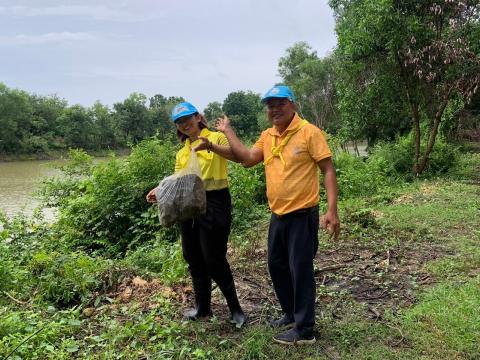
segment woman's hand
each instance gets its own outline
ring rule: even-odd
[[[149,192],[146,196],[146,201],[150,203],[153,203],[157,201],[155,193],[156,188],[153,189],[149,191]]]
[[[221,132],[225,132],[226,130],[231,128],[230,122],[229,118],[225,115],[224,114],[223,118],[218,118],[215,120],[214,127],[217,130]]]
[[[212,142],[207,138],[205,137],[199,137],[197,138],[201,140],[201,143],[194,148],[192,149],[197,152],[198,151],[204,150],[211,151],[213,146]]]

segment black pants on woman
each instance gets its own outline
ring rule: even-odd
[[[189,270],[194,282],[199,280],[207,282],[213,279],[221,289],[230,285],[233,281],[231,270],[228,262],[226,258],[227,247],[227,243],[230,231],[231,219],[231,198],[228,188],[219,190],[207,191],[207,210],[206,214],[190,220],[185,221],[181,223],[181,231],[183,255],[188,265]]]

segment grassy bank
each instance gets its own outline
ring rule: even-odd
[[[127,251],[123,257],[109,258],[94,251],[72,250],[67,240],[58,239],[55,227],[34,219],[1,220],[8,224],[0,234],[0,357],[14,359],[182,359],[305,359],[474,359],[480,357],[480,313],[480,277],[479,222],[480,216],[479,155],[470,157],[455,172],[440,178],[386,184],[367,196],[347,197],[339,203],[343,229],[339,241],[333,241],[321,232],[319,250],[314,264],[317,283],[316,344],[309,347],[286,347],[272,343],[273,332],[265,324],[280,313],[267,272],[265,242],[269,214],[260,206],[254,222],[238,223],[233,233],[229,255],[242,304],[249,317],[249,324],[242,330],[234,329],[228,321],[228,309],[218,289],[213,292],[213,317],[205,321],[190,323],[182,322],[182,312],[191,305],[193,296],[178,242],[166,245],[160,237],[155,241]],[[236,174],[240,182],[232,184],[232,193],[244,191],[251,184],[254,197],[252,174],[240,169]],[[116,179],[122,178],[123,170],[117,162],[102,168],[103,182],[109,166],[115,166]],[[238,215],[243,219],[251,213],[246,204],[237,203]],[[139,169],[131,170],[137,180]]]

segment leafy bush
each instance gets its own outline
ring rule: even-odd
[[[157,239],[169,241],[173,241],[179,237],[178,227],[164,228],[159,225],[156,208],[145,202],[146,192],[156,186],[161,179],[173,172],[176,146],[169,142],[161,142],[157,140],[147,140],[133,148],[131,155],[124,159],[113,157],[106,161],[93,165],[91,157],[78,150],[71,151],[69,163],[61,168],[63,175],[59,178],[46,180],[40,193],[44,203],[59,208],[59,217],[55,228],[57,233],[64,243],[69,243],[73,248],[99,251],[108,256],[117,256],[123,254],[128,250]],[[233,200],[234,228],[246,228],[264,212],[265,208],[257,206],[266,204],[264,172],[261,166],[248,170],[237,164],[230,164],[230,188]]]
[[[166,284],[171,284],[176,282],[181,279],[186,277],[187,272],[187,268],[182,256],[182,251],[180,243],[176,242],[172,244],[164,241],[159,241],[159,242],[139,247],[134,251],[127,253],[125,260],[126,265],[131,265],[155,274]]]
[[[252,223],[260,218],[263,214],[267,212],[266,185],[263,166],[258,166],[251,168],[245,168],[239,164],[233,163],[229,163],[229,180],[230,192],[232,197],[233,227],[234,231],[241,231],[250,228]]]
[[[173,172],[175,148],[172,143],[155,140],[147,140],[132,149],[132,153],[124,160],[112,156],[109,160],[91,165],[91,157],[80,151],[70,152],[71,158],[67,166],[62,169],[64,173],[62,177],[45,181],[41,194],[45,204],[58,207],[60,213],[55,229],[65,242],[69,243],[75,248],[83,248],[91,250],[100,250],[110,256],[117,256],[124,253],[127,249],[152,240],[158,232],[166,239],[175,239],[178,235],[177,229],[162,229],[159,224],[155,208],[146,202],[145,197],[147,191],[156,186],[161,179]]]
[[[354,156],[347,153],[339,153],[334,161],[337,173],[337,179],[339,190],[339,194],[341,198],[349,198],[357,196],[366,196],[374,194],[378,189],[387,184],[387,178],[381,162],[377,161],[364,160],[363,158]]]
[[[89,299],[94,290],[100,285],[100,276],[108,265],[100,258],[92,258],[84,254],[76,252],[68,254],[61,254],[57,252],[46,253],[42,251],[34,255],[29,265],[29,269],[36,279],[37,283],[37,288],[43,299],[56,305],[63,307],[78,303],[84,302]]]
[[[369,157],[369,161],[374,163],[376,162],[381,163],[387,176],[394,177],[401,176],[411,180],[413,177],[412,171],[414,158],[414,139],[413,134],[403,137],[399,137],[396,142],[380,143],[373,148]],[[425,177],[437,176],[447,172],[456,162],[459,157],[459,152],[457,147],[448,143],[441,137],[437,137],[437,139],[427,165],[427,170],[421,175]],[[421,145],[421,151],[423,154],[426,144],[424,140]]]
[[[31,288],[34,284],[35,279],[33,279],[26,266],[34,253],[44,249],[55,247],[60,250],[62,248],[61,244],[52,241],[52,232],[49,225],[44,222],[43,218],[37,217],[38,213],[31,218],[20,215],[10,219],[6,217],[4,213],[0,213],[0,298],[4,295],[4,291],[10,292],[21,298],[28,298],[31,292]]]

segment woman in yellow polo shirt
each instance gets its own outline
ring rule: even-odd
[[[231,321],[239,328],[245,323],[246,319],[238,300],[234,282],[230,267],[226,258],[227,246],[231,222],[231,200],[228,188],[227,169],[227,159],[234,160],[234,156],[230,149],[228,141],[223,133],[208,130],[206,120],[193,105],[185,101],[175,106],[172,111],[172,119],[176,126],[177,135],[184,145],[176,155],[175,172],[186,166],[192,149],[196,149],[202,173],[202,179],[206,188],[207,208],[206,214],[180,223],[183,255],[187,263],[192,279],[195,296],[195,308],[184,314],[187,319],[193,320],[211,315],[211,295],[212,279],[216,282],[224,295],[231,313]],[[147,201],[155,201],[155,188],[147,196]]]

